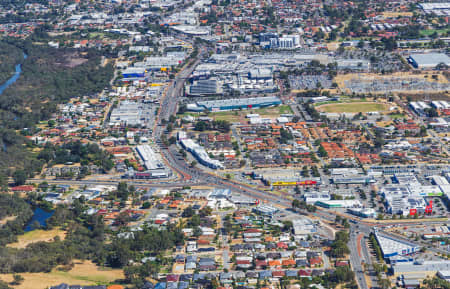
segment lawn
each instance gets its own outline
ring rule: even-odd
[[[113,269],[107,269],[97,266],[90,261],[79,261],[75,263],[74,268],[67,272],[56,269],[53,270],[49,273],[21,273],[20,275],[24,278],[24,282],[17,286],[13,286],[13,288],[20,289],[43,289],[63,283],[69,284],[86,285],[106,285],[117,281],[124,278],[123,270]],[[11,282],[13,278],[11,274],[0,274],[0,280]]]
[[[446,33],[449,29],[423,29],[425,30],[420,30],[419,32],[421,36],[429,36],[436,32],[437,34],[441,35]]]
[[[280,106],[263,108],[258,109],[244,110],[226,111],[209,113],[211,114],[208,115],[217,120],[226,120],[230,122],[235,122],[240,121],[241,118],[245,118],[246,114],[258,114],[262,117],[273,118],[279,117],[282,114],[292,114],[293,112],[289,105],[281,105]]]
[[[59,236],[60,240],[64,240],[66,233],[65,231],[58,229],[54,229],[50,230],[34,230],[26,233],[22,235],[18,236],[18,241],[7,245],[8,247],[17,248],[24,248],[28,245],[32,243],[43,241],[49,242],[53,241],[54,237]]]
[[[405,117],[405,115],[403,114],[398,113],[396,114],[389,114],[389,117],[392,119],[404,119]]]
[[[347,103],[327,104],[321,105],[316,107],[317,110],[330,113],[352,113],[381,111],[385,111],[388,109],[388,105],[380,103],[370,102],[355,102],[351,103]]]

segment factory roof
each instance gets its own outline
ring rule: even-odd
[[[381,235],[379,233],[375,233],[376,237],[382,251],[384,257],[388,257],[396,255],[404,255],[415,252],[419,249],[418,247],[412,244],[394,239],[387,236]]]
[[[448,65],[450,65],[450,56],[449,58],[446,54],[440,53],[429,53],[425,54],[411,54],[410,57],[412,59],[420,66],[434,66],[440,63],[444,63]]]
[[[401,273],[424,272],[430,272],[445,271],[450,270],[450,261],[446,260],[441,260],[437,261],[424,261],[418,262],[420,261],[410,262],[400,262],[392,266],[394,271],[394,273]]]
[[[255,105],[270,102],[282,103],[278,97],[271,96],[267,96],[269,97],[257,97],[249,98],[229,99],[219,100],[205,101],[201,101],[197,102],[197,106],[202,106],[208,108],[218,107],[231,106],[232,106]]]

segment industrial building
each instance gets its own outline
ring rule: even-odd
[[[180,140],[180,143],[183,148],[189,152],[197,159],[199,163],[213,169],[222,169],[224,168],[222,163],[218,160],[211,159],[208,154],[203,147],[196,143],[191,139],[186,138]]]
[[[407,255],[415,253],[419,251],[420,247],[414,244],[408,242],[397,240],[388,236],[379,234],[381,233],[375,231],[375,236],[378,243],[382,252],[384,259],[388,259],[395,256],[401,255]]]
[[[435,109],[440,110],[450,109],[450,103],[444,100],[439,100],[435,101],[432,101],[431,104]]]
[[[146,69],[143,67],[129,67],[122,72],[122,75],[124,79],[128,80],[131,78],[141,78],[145,77]]]
[[[412,262],[400,262],[392,266],[393,274],[404,274],[425,273],[431,273],[426,275],[429,275],[435,274],[439,271],[446,271],[450,270],[450,260],[435,260],[431,261],[427,260],[417,260]]]
[[[144,69],[147,71],[167,71],[167,70],[177,66],[183,62],[187,56],[186,52],[182,51],[176,51],[172,52],[168,52],[165,56],[150,56],[146,57],[143,61],[137,62],[133,65],[135,66],[131,69]]]
[[[433,3],[422,3],[418,4],[424,11],[425,13],[430,14],[434,14],[438,16],[450,16],[450,2],[437,2]]]
[[[408,59],[411,64],[416,68],[423,69],[432,69],[436,68],[437,65],[442,63],[448,66],[450,66],[450,57],[443,53],[429,53],[425,54],[411,54]]]
[[[301,218],[294,219],[292,222],[293,228],[293,232],[295,236],[296,239],[305,240],[308,238],[308,234],[310,236],[318,232],[315,224],[309,219],[305,217],[301,217]]]
[[[225,111],[230,110],[249,109],[253,109],[266,107],[280,105],[282,102],[278,97],[271,96],[267,97],[259,97],[249,98],[229,99],[218,100],[204,101],[199,101],[193,104],[189,104],[187,107],[188,110],[200,112],[205,110],[214,111]]]
[[[113,109],[110,116],[109,125],[112,126],[137,126],[146,127],[151,126],[152,122],[154,119],[154,108],[152,104],[146,103],[141,103],[130,101],[122,101],[119,106]]]
[[[420,101],[416,102],[410,102],[410,106],[418,115],[422,116],[426,116],[426,111],[431,108],[429,105],[424,102]]]

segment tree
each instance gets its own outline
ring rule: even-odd
[[[13,276],[13,280],[12,284],[15,285],[20,285],[24,280],[24,279],[21,275],[17,274],[14,274]]]
[[[1,280],[0,281],[0,289],[11,289],[13,288],[9,287],[7,283]]]
[[[128,186],[126,182],[119,182],[117,189],[117,197],[125,201],[128,199],[129,193]]]
[[[212,212],[212,208],[208,206],[206,206],[202,208],[199,212],[199,216],[202,217],[210,216]]]
[[[202,121],[198,121],[195,125],[194,129],[198,131],[204,131],[208,128],[208,124],[206,122]]]
[[[390,38],[382,38],[381,41],[383,43],[385,50],[390,51],[392,51],[396,49],[397,47],[397,43],[393,37],[388,37]]]
[[[187,209],[186,207],[182,213],[182,217],[186,218],[190,218],[191,217],[195,214],[195,210],[191,207],[193,206],[188,206]]]
[[[202,231],[200,227],[198,226],[194,228],[193,233],[194,236],[197,237],[201,236],[203,232]]]
[[[321,145],[320,144],[318,151],[319,155],[322,157],[328,157],[328,154],[324,147]]]
[[[15,185],[19,186],[20,185],[24,185],[27,179],[27,175],[25,171],[18,169],[20,170],[16,170],[13,174],[13,178],[15,183]]]

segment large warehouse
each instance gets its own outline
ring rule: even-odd
[[[448,66],[450,66],[450,57],[443,53],[428,53],[426,54],[411,54],[409,58],[410,63],[416,68],[423,69],[431,69],[435,68],[438,64],[443,63],[447,65]]]
[[[203,101],[199,101],[194,104],[190,104],[187,106],[188,110],[195,111],[203,111],[206,109],[210,111],[219,111],[234,110],[245,109],[260,108],[279,105],[282,103],[278,97],[271,96],[267,97],[257,97],[249,98],[229,99],[219,100]]]
[[[402,255],[407,255],[418,252],[421,248],[411,243],[406,242],[395,239],[385,235],[381,235],[376,231],[375,236],[380,247],[384,258],[387,259],[399,255],[404,256]]]

